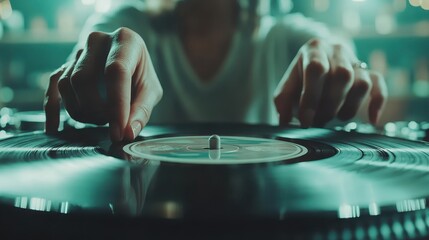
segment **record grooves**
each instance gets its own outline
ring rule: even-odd
[[[211,225],[216,226],[216,234],[232,234],[256,239],[252,232],[266,236],[264,229],[270,229],[271,235],[310,238],[328,238],[329,234],[340,238],[351,234],[355,239],[380,238],[416,238],[425,236],[428,232],[429,216],[426,209],[426,200],[429,195],[429,149],[427,143],[386,137],[381,135],[352,133],[322,129],[278,128],[280,127],[227,124],[195,124],[191,125],[148,126],[134,143],[110,144],[106,128],[92,128],[64,131],[55,136],[47,136],[40,132],[23,134],[0,140],[0,210],[18,222],[41,218],[63,230],[87,221],[91,222],[94,229],[101,228],[103,223],[116,225],[128,230],[133,226],[154,233],[148,226],[158,229],[167,226],[189,236],[205,229],[209,232]],[[223,146],[213,150],[205,146],[206,139],[214,134],[219,135]],[[256,225],[261,226],[259,230],[253,229]],[[200,230],[191,230],[197,225]],[[371,229],[379,235],[372,235]]]

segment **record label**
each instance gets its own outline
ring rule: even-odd
[[[123,150],[127,153],[134,157],[155,160],[180,163],[203,164],[233,164],[262,163],[292,160],[304,155],[309,151],[303,146],[295,143],[271,139],[248,137],[226,136],[221,136],[221,147],[218,149],[210,149],[208,140],[211,136],[186,136],[184,137],[172,137],[146,140],[132,143],[124,146]]]

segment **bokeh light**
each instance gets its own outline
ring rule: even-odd
[[[422,0],[409,0],[410,5],[415,7],[419,7],[421,4]]]
[[[396,26],[395,20],[393,16],[387,13],[382,13],[377,16],[375,20],[375,27],[377,32],[381,34],[388,34],[393,32]]]
[[[429,10],[429,0],[422,0],[421,5],[422,9],[427,10]]]
[[[11,88],[7,87],[3,87],[1,88],[0,89],[0,102],[7,103],[12,101],[14,97],[14,92]]]
[[[112,4],[111,0],[97,0],[96,4],[95,5],[95,9],[97,12],[104,13],[108,12],[111,8]]]
[[[81,0],[81,3],[84,5],[91,5],[95,4],[96,0]]]
[[[405,0],[394,0],[393,5],[393,9],[397,12],[401,12],[405,11],[407,5],[407,1]]]
[[[13,11],[12,12],[12,7],[9,0],[4,0],[6,1],[0,1],[0,19],[6,19],[11,16]]]
[[[319,12],[324,12],[328,10],[330,6],[330,0],[313,0],[314,9]]]
[[[360,15],[358,11],[354,9],[349,9],[344,11],[342,16],[344,28],[352,32],[359,32],[361,29],[361,19]]]

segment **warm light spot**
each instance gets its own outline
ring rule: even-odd
[[[397,12],[403,12],[406,8],[406,0],[394,0],[393,5],[394,10]]]
[[[330,5],[330,0],[314,0],[313,2],[314,8],[316,11],[321,12],[325,12],[329,9]]]
[[[77,22],[75,13],[72,12],[65,8],[58,10],[56,21],[57,19],[57,22],[58,32],[63,35],[68,35],[68,34],[76,32],[78,28],[77,29],[76,22]]]
[[[48,24],[45,18],[41,16],[36,16],[32,18],[30,24],[30,30],[31,32],[40,36],[42,36],[48,32]]]
[[[421,0],[421,5],[422,9],[427,10],[429,10],[429,0]]]
[[[12,7],[9,0],[5,0],[7,1],[0,1],[0,19],[5,19],[9,18],[12,14]]]
[[[370,53],[369,61],[370,69],[372,69],[379,72],[384,75],[386,75],[388,71],[388,65],[389,65],[387,57],[385,52],[381,49],[376,49]]]
[[[161,213],[164,218],[169,219],[176,219],[181,217],[183,213],[182,207],[181,205],[177,203],[172,201],[169,201],[164,203],[160,206],[161,208]]]
[[[429,36],[429,21],[425,20],[427,21],[422,21],[415,23],[414,29],[414,33],[419,36]]]
[[[413,7],[417,7],[421,5],[422,0],[409,0],[410,5],[415,6]]]

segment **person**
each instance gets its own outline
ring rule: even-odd
[[[109,124],[109,131],[112,141],[133,140],[150,120],[155,123],[209,122],[232,122],[270,124],[288,124],[294,116],[298,118],[302,127],[322,126],[336,117],[345,120],[352,118],[368,98],[368,115],[371,122],[377,123],[387,96],[386,85],[382,76],[364,67],[346,40],[335,37],[321,24],[299,15],[289,14],[282,18],[276,18],[261,14],[258,10],[258,0],[147,0],[143,8],[137,5],[124,7],[110,14],[91,18],[84,29],[70,61],[52,74],[45,98],[46,129],[48,133],[57,131],[60,105],[61,100],[72,118],[85,123]]]

